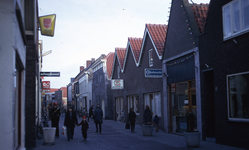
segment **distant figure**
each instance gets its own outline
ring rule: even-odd
[[[56,127],[56,133],[55,135],[58,139],[59,135],[59,120],[61,113],[60,114],[60,109],[61,108],[57,107],[57,102],[54,102],[53,105],[53,109],[52,107],[51,112],[50,116],[51,116],[52,127]]]
[[[146,109],[144,111],[144,117],[143,115],[144,119],[144,124],[148,125],[152,123],[152,114],[151,110],[150,110],[148,105],[146,105]]]
[[[133,109],[134,108],[130,108],[129,116],[128,121],[130,122],[131,126],[131,132],[134,133],[135,131],[134,132],[135,127],[136,115],[136,114]]]
[[[75,125],[78,125],[78,122],[76,114],[72,109],[72,107],[69,107],[68,111],[66,113],[64,122],[64,126],[68,127],[67,128],[67,133],[68,141],[70,141],[70,139],[73,139]]]
[[[103,119],[103,112],[101,108],[100,109],[99,104],[97,104],[97,108],[95,110],[94,122],[96,125],[96,133],[98,133],[98,124],[99,126],[99,130],[101,134],[101,125],[103,122],[102,117]]]
[[[156,130],[157,133],[159,130],[159,119],[157,115],[156,114],[153,120]]]
[[[93,106],[92,104],[89,110],[88,121],[89,123],[89,117],[90,119],[92,115],[93,117]]]
[[[86,116],[83,116],[82,119],[83,119],[80,124],[76,125],[78,126],[82,125],[81,132],[82,130],[82,135],[85,141],[87,138],[87,131],[89,128],[88,122],[86,120]]]

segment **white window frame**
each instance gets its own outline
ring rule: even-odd
[[[229,77],[233,77],[245,74],[249,74],[249,71],[245,72],[239,73],[227,75],[226,79],[227,81],[227,101],[228,115],[228,120],[238,122],[249,122],[249,118],[241,118],[229,117],[231,116],[230,113],[230,90]]]
[[[139,115],[139,104],[138,105],[138,109],[136,106],[136,97],[138,97],[138,104],[139,102],[139,96],[137,95],[131,95],[133,96],[128,96],[128,113],[130,109],[130,108],[134,108],[134,113],[135,111],[136,115]],[[137,109],[138,111],[136,111]]]
[[[123,112],[124,108],[123,106],[125,105],[123,104],[124,100],[123,97],[117,97],[115,98],[116,102],[116,112],[119,116],[122,110]]]
[[[144,95],[144,108],[145,110],[147,104],[150,108],[153,114],[153,116],[156,115],[159,117],[161,117],[162,113],[161,106],[162,99],[161,101],[161,93],[159,92],[155,93],[148,93]],[[153,99],[150,99],[150,95],[152,94],[153,95]]]
[[[150,49],[149,52],[149,67],[152,67],[153,65],[153,49]]]
[[[242,5],[242,0],[233,0],[222,7],[223,26],[223,40],[227,40],[235,37],[245,33],[249,32],[249,27],[243,29],[243,23],[244,19],[243,21]],[[233,4],[237,2],[239,2],[239,15],[240,19],[239,17],[240,22],[239,20],[240,26],[240,30],[236,32],[234,30],[234,19],[235,19],[234,17]],[[226,25],[228,25],[224,22],[226,21],[225,10],[228,7],[230,7],[230,16],[229,20],[230,24],[230,32],[232,33],[226,33]],[[248,17],[247,15],[246,17]],[[229,35],[226,35],[227,34]]]

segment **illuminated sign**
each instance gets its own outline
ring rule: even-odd
[[[54,35],[55,25],[56,15],[55,14],[51,15],[43,16],[39,17],[40,26],[41,30],[41,33],[42,35],[51,36],[53,37]]]

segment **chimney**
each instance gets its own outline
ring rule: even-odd
[[[86,63],[87,64],[86,68],[93,62],[91,60],[87,60]]]
[[[80,73],[83,69],[84,71],[84,66],[80,66]]]

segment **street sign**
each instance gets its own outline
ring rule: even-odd
[[[148,78],[162,78],[163,74],[162,76],[162,69],[151,69],[145,68],[145,77]]]
[[[60,72],[40,72],[40,76],[51,77],[60,77]]]
[[[124,89],[124,84],[123,81],[124,83],[123,79],[113,79],[111,82],[111,89]]]

